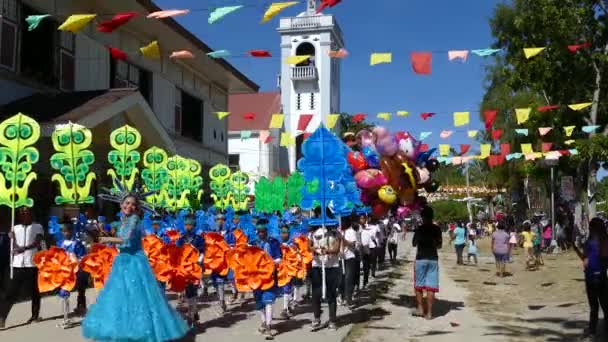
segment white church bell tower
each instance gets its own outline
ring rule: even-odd
[[[344,47],[342,32],[334,16],[329,14],[317,13],[317,0],[308,0],[306,10],[295,17],[281,18],[278,30],[281,36],[281,102],[285,119],[285,130],[294,135],[302,132],[297,132],[299,117],[303,114],[312,114],[313,118],[307,128],[306,132],[313,132],[321,123],[325,123],[329,114],[340,113],[340,59],[330,57],[329,52],[338,50]],[[290,172],[295,172],[297,159],[301,157],[300,149],[303,141],[303,133],[296,138],[296,146],[289,148],[289,162]],[[312,55],[310,59],[297,65],[289,65],[284,62],[288,57],[298,55]]]

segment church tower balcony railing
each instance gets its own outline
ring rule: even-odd
[[[307,66],[296,66],[292,68],[292,70],[291,79],[297,81],[316,80],[318,76],[316,67],[314,65],[311,65]]]

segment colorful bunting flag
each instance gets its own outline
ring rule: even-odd
[[[510,154],[511,150],[511,145],[508,143],[504,143],[500,145],[501,156],[502,155],[504,156]]]
[[[575,127],[576,126],[567,126],[563,127],[566,136],[569,137],[573,134]]]
[[[507,155],[506,156],[506,160],[508,161],[512,159],[518,159],[522,157],[523,155],[520,153],[512,153]]]
[[[470,144],[460,144],[460,154],[462,155],[466,154],[469,150],[471,146]]]
[[[523,49],[526,59],[529,59],[537,55],[545,49],[547,47],[537,47],[533,48],[525,48]]]
[[[538,127],[539,133],[542,136],[544,136],[552,130],[552,127],[540,127],[539,129]]]
[[[454,126],[457,127],[463,126],[469,124],[470,120],[470,113],[468,112],[454,112],[453,115]]]
[[[560,108],[560,106],[558,105],[549,105],[545,106],[541,106],[537,108],[537,112],[544,112]]]
[[[596,131],[600,126],[598,125],[591,125],[589,126],[584,126],[582,127],[582,131],[586,133],[592,133]]]
[[[522,154],[524,154],[525,155],[534,153],[533,149],[532,148],[532,144],[528,143],[525,143],[520,145]]]
[[[351,120],[353,123],[357,123],[361,122],[366,119],[366,114],[360,113],[358,113],[353,116]]]
[[[452,50],[448,51],[448,57],[449,61],[459,60],[463,62],[463,64],[467,60],[469,52],[468,50]]]
[[[417,74],[427,75],[431,74],[432,64],[432,52],[411,52],[411,60],[413,71]]]
[[[528,121],[531,110],[531,108],[519,108],[514,110],[516,111],[517,124],[521,124],[526,122],[527,121]]]
[[[335,6],[341,2],[343,0],[321,0],[321,3],[316,13],[319,14],[322,10],[326,8],[330,8]]]
[[[501,51],[501,49],[478,49],[474,50],[471,50],[471,53],[481,57],[485,57],[493,55]]]
[[[161,55],[160,54],[160,48],[158,42],[159,41],[153,41],[146,46],[140,48],[140,50],[143,56],[147,58],[156,59],[160,59]]]
[[[453,131],[445,130],[440,133],[440,138],[445,139],[449,138],[453,133]]]
[[[327,116],[327,121],[326,125],[328,129],[333,129],[336,125],[340,116],[340,114],[331,114]],[[353,119],[354,121],[354,118]]]
[[[246,130],[248,131],[241,131],[240,134],[240,138],[241,140],[250,139],[252,135],[252,131]]]
[[[285,59],[285,63],[289,65],[296,65],[304,62],[308,60],[312,56],[310,55],[301,55],[297,56],[290,56]]]
[[[571,155],[578,155],[578,150],[576,149],[572,149],[568,150]]]
[[[543,152],[547,152],[551,150],[553,143],[549,142],[543,142],[541,145],[541,151]]]
[[[421,132],[420,135],[419,140],[424,140],[430,136],[431,134],[432,136],[432,132],[426,131],[425,132]]]
[[[468,137],[471,138],[475,138],[477,136],[478,130],[469,130],[467,133]]]
[[[575,53],[580,49],[592,47],[590,42],[584,42],[586,43],[572,45],[568,45],[568,47],[567,47],[570,52]]]
[[[424,143],[420,145],[420,152],[428,152],[429,150],[429,145]]]
[[[569,108],[575,111],[579,111],[586,108],[591,106],[592,104],[592,102],[586,102],[588,103],[584,103],[572,104],[568,105]]]
[[[491,149],[492,145],[490,144],[480,144],[480,154],[479,159],[485,159],[489,157],[491,153]]]
[[[299,1],[291,1],[289,2],[282,2],[272,3],[264,14],[261,23],[265,23],[269,21],[283,10],[289,7],[296,5]]]
[[[226,117],[230,115],[230,112],[216,112],[216,114],[219,120],[221,120]]]
[[[392,114],[390,113],[378,113],[377,116],[377,118],[382,119],[386,121],[389,121],[391,118]]]
[[[515,129],[515,132],[520,135],[528,136],[529,131],[527,130],[529,129]]]
[[[307,128],[313,117],[313,114],[301,114],[299,117],[297,129],[299,131],[306,131]]]
[[[489,130],[493,125],[496,119],[498,111],[496,110],[484,110],[483,113],[485,124],[486,131],[487,130]]]
[[[378,64],[387,63],[391,63],[392,61],[392,53],[372,53],[370,57],[370,65],[373,66]]]
[[[245,112],[247,113],[243,113],[243,119],[248,120],[254,120],[256,118],[256,114],[252,112]]]
[[[295,145],[295,141],[296,139],[288,132],[282,132],[281,135],[280,142],[280,146],[287,147]]]
[[[576,142],[575,141],[574,139],[570,139],[563,142],[567,145],[570,145]]]
[[[271,118],[271,123],[270,121],[269,129],[278,129],[282,128],[284,120],[284,115],[279,113],[280,114],[273,114]]]
[[[328,50],[328,54],[330,58],[339,58],[339,59],[347,57],[349,54],[347,50],[343,48],[340,49],[335,51],[330,50],[329,52]]]
[[[133,18],[139,14],[136,12],[127,12],[125,13],[118,13],[110,20],[102,22],[97,25],[97,31],[105,33],[110,33],[114,31],[120,27],[120,26],[124,25]]]
[[[78,32],[94,19],[98,16],[95,14],[75,14],[77,15],[72,15],[67,18],[58,28],[58,30],[67,31],[74,33]]]
[[[450,153],[450,145],[448,144],[439,144],[439,152],[441,156],[448,156]]]
[[[165,10],[152,12],[153,13],[148,14],[147,18],[150,19],[164,19],[166,18],[180,16],[185,15],[190,13],[190,10],[186,9],[173,9],[169,10]]]
[[[171,59],[192,59],[195,57],[193,53],[187,50],[178,50],[180,51],[175,51],[171,53],[170,58]]]
[[[126,53],[118,48],[108,47],[109,52],[112,59],[121,60],[122,60],[126,61],[128,57]]]
[[[398,111],[396,112],[397,116],[403,116],[401,117],[409,116],[410,112],[409,114],[409,111]]]
[[[43,14],[45,15],[31,15],[27,16],[25,20],[28,25],[28,31],[32,31],[36,29],[44,19],[49,17],[52,15],[48,14]]]
[[[265,144],[269,142],[269,137],[271,138],[270,132],[267,130],[263,130],[259,132],[259,138],[260,142],[264,143]]]
[[[434,116],[437,113],[428,112],[424,112],[426,113],[421,113],[420,115],[423,120],[426,120]]]
[[[260,58],[267,58],[272,57],[272,55],[270,51],[264,50],[251,50],[247,53],[253,57]]]
[[[216,59],[230,57],[231,55],[230,51],[226,50],[218,50],[216,51],[210,52],[206,54],[208,57]]]
[[[243,5],[238,5],[236,6],[227,6],[214,9],[209,15],[208,22],[209,24],[213,24],[227,15],[240,9],[243,8]]]
[[[491,135],[493,140],[499,140],[501,137],[503,133],[503,130],[501,129],[491,130]]]

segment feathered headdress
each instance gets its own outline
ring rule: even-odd
[[[148,203],[144,200],[148,197],[157,193],[157,191],[152,191],[144,192],[144,191],[140,183],[136,181],[133,185],[132,189],[128,189],[128,186],[126,184],[122,184],[118,179],[114,178],[113,181],[115,187],[112,189],[102,188],[107,194],[100,194],[99,197],[103,200],[120,204],[128,197],[132,197],[136,199],[139,208],[149,212],[155,212],[154,208],[148,205]]]

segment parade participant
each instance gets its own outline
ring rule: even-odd
[[[126,187],[115,181],[118,190],[99,197],[120,204],[122,215],[120,225],[117,232],[118,237],[105,237],[101,239],[103,243],[112,243],[117,245],[120,252],[114,259],[108,279],[82,323],[83,336],[87,339],[101,341],[117,340],[142,341],[159,341],[177,340],[186,334],[188,330],[187,324],[169,304],[157,284],[148,259],[142,249],[142,241],[143,229],[140,217],[137,214],[141,207],[145,209],[144,196],[139,190],[127,191]]]
[[[469,236],[468,240],[467,253],[467,263],[470,264],[471,262],[471,258],[473,258],[476,266],[478,263],[478,251],[476,241],[474,237],[475,236]]]
[[[536,263],[534,253],[535,255],[534,248],[534,242],[536,235],[535,233],[531,231],[531,225],[530,221],[523,221],[523,230],[521,235],[523,242],[523,247],[526,252],[526,270],[530,270],[536,267]]]
[[[58,247],[63,248],[68,253],[73,254],[79,261],[86,253],[86,249],[82,241],[75,238],[74,229],[74,225],[66,224],[68,225],[62,225],[61,229],[63,236],[63,240],[58,245]],[[77,299],[77,305],[74,312],[76,315],[83,316],[86,314],[87,307],[86,302],[86,290],[88,286],[88,274],[80,269],[77,271],[77,279],[76,286],[78,294]],[[64,292],[63,295],[69,298],[69,293]]]
[[[272,306],[276,299],[276,294],[278,290],[276,287],[276,270],[275,272],[275,286],[268,290],[255,290],[254,295],[256,304],[255,307],[260,313],[262,321],[261,325],[258,331],[262,334],[270,338],[277,334],[272,328]],[[253,245],[263,249],[274,261],[276,265],[281,262],[282,255],[279,241],[269,236],[268,231],[268,225],[269,223],[267,219],[259,219],[256,225],[257,238]]]
[[[212,272],[211,277],[212,283],[215,289],[218,296],[219,307],[218,308],[218,312],[221,316],[226,312],[227,308],[225,298],[225,284],[230,274],[226,276],[222,276]],[[225,239],[228,232],[225,223],[225,216],[221,213],[217,213],[215,219],[215,231],[221,234]],[[229,244],[228,240],[225,241]]]
[[[153,215],[151,219],[151,230],[147,232],[149,236],[150,235],[156,235],[163,243],[167,244],[171,242],[170,239],[162,228],[162,217],[157,215]]]
[[[506,225],[503,221],[499,221],[497,225],[496,230],[492,235],[492,250],[495,256],[496,274],[499,277],[506,277],[506,264],[508,260],[510,252],[510,247],[509,243],[510,237],[506,231]]]
[[[396,220],[392,220],[389,223],[389,232],[387,240],[388,242],[388,248],[389,256],[391,264],[396,264],[397,258],[397,251],[399,238],[402,234],[404,234],[403,230],[399,224]]]
[[[281,292],[283,296],[283,309],[281,313],[281,318],[285,319],[289,319],[292,315],[291,310],[291,301],[294,290],[293,280],[288,284],[281,288]],[[293,241],[290,237],[290,228],[286,225],[282,225],[280,233],[280,244],[291,248],[294,247]]]
[[[359,225],[355,222],[351,222],[350,220],[342,223],[348,224],[348,226],[344,233],[342,241],[342,246],[345,268],[344,298],[350,310],[354,308],[353,298],[354,288],[358,285],[359,279],[357,272],[360,261],[358,250],[359,246],[358,245],[357,232]]]
[[[205,250],[205,240],[193,230],[197,220],[192,216],[187,216],[184,220],[184,231],[182,235],[177,241],[176,245],[181,247],[187,244],[192,245],[199,253],[199,263],[202,267]],[[185,296],[188,307],[188,316],[191,324],[199,321],[200,317],[199,316],[197,304],[197,284],[187,283],[185,291]]]
[[[364,214],[359,217],[359,221],[361,229],[361,240],[362,248],[361,248],[363,268],[363,288],[366,288],[368,284],[370,272],[372,273],[372,277],[375,277],[375,246],[376,248],[375,229],[367,224],[367,218]]]
[[[454,245],[457,259],[457,265],[464,265],[463,258],[463,253],[466,243],[466,231],[461,222],[458,222],[454,230],[451,235],[451,239]]]
[[[442,233],[440,228],[432,222],[434,214],[432,207],[424,207],[420,213],[423,223],[416,230],[412,241],[413,247],[417,248],[416,260],[414,271],[414,277],[417,307],[415,311],[413,312],[414,316],[425,317],[429,320],[432,319],[434,294],[439,291],[439,267],[437,250],[442,247]],[[424,304],[423,291],[426,291],[426,313]]]
[[[606,290],[608,285],[608,236],[604,222],[599,218],[593,218],[589,224],[589,237],[585,243],[582,252],[575,244],[574,249],[583,262],[585,278],[585,284],[588,300],[590,307],[590,314],[589,327],[585,330],[584,334],[588,336],[595,336],[597,331],[599,308],[601,306],[606,323],[604,327],[608,333],[608,291]]]
[[[331,330],[337,330],[336,320],[337,304],[337,289],[340,278],[340,265],[339,258],[341,242],[335,227],[328,228],[322,227],[317,227],[310,242],[310,247],[313,252],[313,258],[311,274],[312,291],[313,321],[310,330],[315,331],[321,328],[321,304],[324,291],[329,309],[329,319],[328,328]]]
[[[13,275],[9,282],[7,290],[4,298],[0,298],[0,329],[4,328],[6,319],[12,307],[18,298],[21,290],[25,289],[28,293],[31,299],[31,317],[27,322],[27,324],[40,321],[39,315],[40,309],[40,295],[37,282],[38,276],[38,270],[33,261],[34,254],[39,251],[42,245],[44,232],[43,228],[39,223],[34,223],[31,209],[26,207],[22,207],[17,210],[17,221],[19,224],[14,227],[11,233],[13,245],[13,257],[12,261]]]

